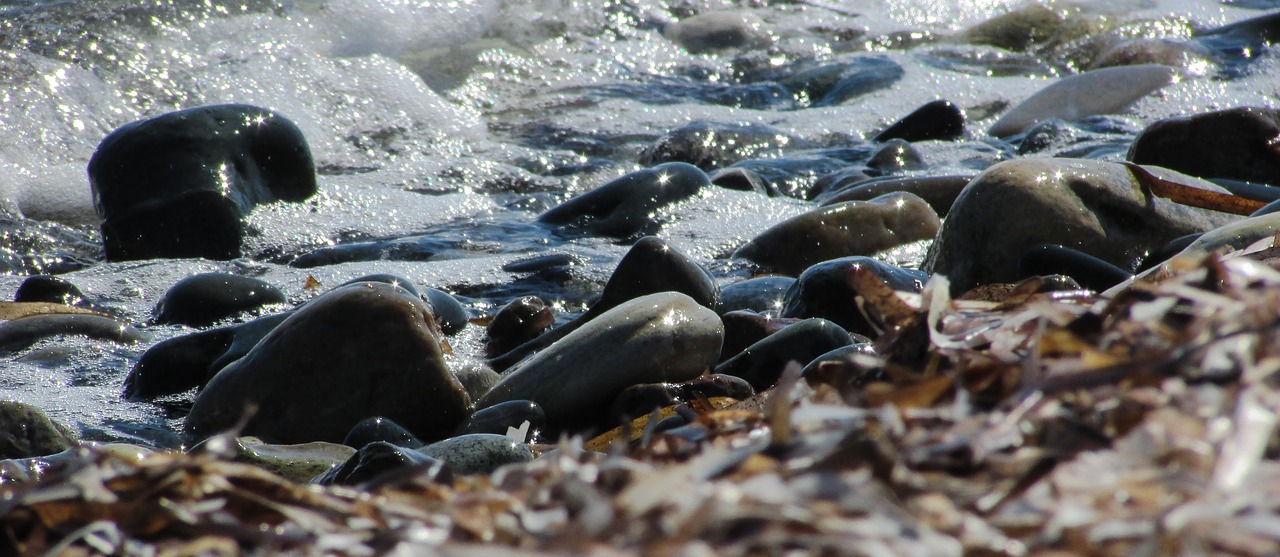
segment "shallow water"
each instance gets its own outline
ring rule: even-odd
[[[220,270],[259,276],[282,288],[295,303],[314,295],[303,287],[309,275],[329,287],[363,274],[392,273],[462,296],[479,316],[520,295],[539,294],[569,314],[590,303],[631,241],[565,234],[533,222],[540,211],[641,166],[636,159],[667,132],[693,122],[768,125],[783,135],[753,155],[766,161],[840,152],[854,166],[871,154],[866,138],[928,101],[946,98],[967,111],[962,140],[917,142],[927,167],[916,174],[971,173],[1017,155],[1017,144],[987,136],[986,130],[1004,110],[1060,77],[1079,72],[1099,46],[1072,29],[1094,24],[1095,36],[1164,38],[1184,42],[1196,31],[1280,9],[1279,1],[1129,0],[1052,4],[1068,17],[1030,48],[1008,50],[965,41],[962,30],[1028,4],[995,0],[806,2],[493,0],[207,1],[0,1],[0,209],[4,210],[1,297],[13,292],[26,274],[61,272],[98,304],[142,324],[168,286],[192,273]],[[253,212],[245,259],[229,262],[194,260],[103,263],[85,166],[101,138],[121,124],[181,108],[229,102],[263,105],[289,117],[304,131],[320,170],[320,193],[306,203],[263,206]],[[137,346],[116,346],[79,339],[53,339],[17,353],[0,355],[0,396],[30,402],[94,440],[121,439],[162,446],[176,445],[181,405],[122,402],[119,385],[139,355],[150,345],[188,330],[146,326],[148,340]],[[1243,56],[1215,55],[1183,65],[1181,79],[1118,115],[1095,116],[1078,125],[1085,142],[1054,146],[1046,152],[1118,160],[1137,131],[1159,118],[1234,106],[1273,105],[1280,92],[1276,56],[1265,44]],[[710,187],[702,195],[663,210],[661,236],[702,262],[725,284],[751,275],[751,269],[727,255],[757,232],[813,206],[801,200]],[[832,107],[818,99],[776,95],[750,75],[780,75],[811,61],[855,60],[901,71]],[[767,37],[762,45],[694,55],[662,35],[662,28],[693,13],[745,10]],[[395,241],[384,259],[298,268],[287,263],[303,255],[339,245]],[[501,270],[506,263],[550,252],[572,254],[578,263],[558,271],[555,279]],[[475,355],[477,326],[456,343],[455,366]],[[918,246],[885,256],[911,266],[922,252]],[[817,178],[801,173],[797,184]]]

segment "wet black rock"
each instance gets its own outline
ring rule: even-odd
[[[23,317],[0,323],[0,350],[15,351],[24,349],[43,339],[64,336],[80,336],[92,339],[125,344],[135,343],[143,339],[143,334],[131,325],[114,318],[91,314],[43,314]]]
[[[888,175],[900,173],[904,171],[919,170],[925,168],[923,156],[916,148],[906,141],[899,139],[894,139],[888,141],[878,149],[866,163],[868,173],[874,175]]]
[[[218,105],[190,109],[128,124],[112,132],[101,142],[89,163],[90,183],[102,225],[103,240],[108,260],[193,257],[225,260],[240,257],[244,227],[242,220],[257,204],[278,200],[301,201],[316,193],[315,166],[306,142],[297,126],[276,112],[245,105]]]
[[[924,105],[894,123],[874,136],[874,141],[882,142],[894,139],[899,139],[911,142],[931,140],[949,140],[961,137],[964,131],[964,113],[959,107],[947,100],[935,100]]]
[[[45,302],[69,305],[80,305],[85,299],[83,293],[72,283],[62,278],[48,275],[37,275],[29,277],[23,281],[16,291],[14,297],[14,302]]]
[[[356,485],[366,483],[393,472],[415,468],[439,481],[446,482],[451,478],[447,465],[437,459],[415,450],[376,440],[363,446],[345,462],[314,478],[311,482],[318,485]]]
[[[490,361],[495,370],[504,370],[530,354],[547,346],[612,308],[637,297],[655,293],[671,291],[686,294],[705,307],[718,311],[720,303],[719,289],[714,280],[704,268],[691,258],[658,237],[649,236],[639,239],[619,262],[597,301],[587,312],[570,322],[552,329]]]
[[[471,313],[459,300],[449,293],[433,288],[426,288],[423,296],[431,305],[434,318],[446,335],[454,335],[462,331],[468,325],[471,318]]]
[[[847,281],[853,267],[857,266],[871,271],[881,278],[891,288],[899,291],[920,292],[929,275],[923,272],[896,267],[868,257],[856,256],[838,259],[817,264],[806,270],[788,292],[782,316],[798,318],[820,317],[834,322],[851,333],[874,337],[879,336],[859,310],[856,300],[857,292]]]
[[[854,340],[842,327],[826,319],[810,318],[786,327],[750,346],[740,353],[716,366],[715,373],[744,378],[757,392],[771,387],[779,380],[788,362],[796,362],[802,367],[815,358],[836,348],[853,344]]]
[[[390,419],[378,416],[364,419],[357,423],[348,433],[341,443],[346,446],[359,449],[371,443],[378,442],[383,442],[406,448],[417,448],[423,445],[422,441],[402,426]]]
[[[381,283],[363,282],[333,289],[308,303],[267,334],[247,355],[221,369],[198,395],[183,427],[188,437],[196,441],[223,431],[239,422],[248,408],[257,408],[242,432],[277,444],[322,441],[340,442],[355,425],[369,416],[386,416],[427,441],[448,436],[467,415],[470,397],[443,361],[439,330],[427,305],[404,289]]]
[[[1073,279],[1082,287],[1097,291],[1104,291],[1133,277],[1132,273],[1086,253],[1056,244],[1041,244],[1033,247],[1023,254],[1017,265],[1017,278],[1021,279],[1036,276],[1064,275]]]
[[[774,157],[781,156],[784,148],[796,148],[798,140],[773,127],[756,123],[724,123],[701,121],[688,124],[669,132],[654,144],[643,149],[638,157],[638,162],[644,165],[652,165],[669,162],[686,162],[706,171],[728,166],[741,160],[763,156]]]
[[[871,200],[891,192],[904,192],[913,194],[926,201],[938,216],[946,216],[955,200],[963,189],[972,179],[974,175],[945,175],[941,176],[918,176],[866,179],[845,183],[836,184],[837,188],[817,200],[823,205],[830,205],[851,201],[860,201]]]
[[[711,184],[728,189],[753,192],[771,197],[781,195],[774,185],[749,168],[737,167],[719,169],[710,176]]]
[[[721,310],[726,313],[737,310],[749,310],[761,313],[777,313],[781,311],[787,291],[795,281],[795,278],[780,276],[761,276],[722,286],[720,290],[722,303]]]
[[[1280,186],[1280,152],[1275,149],[1275,138],[1280,136],[1280,110],[1271,108],[1246,107],[1167,119],[1156,122],[1147,127],[1133,142],[1128,159],[1139,164],[1161,166],[1203,178],[1226,178]]]
[[[721,352],[721,362],[735,356],[753,344],[800,320],[792,318],[779,318],[776,314],[781,312],[764,313],[748,310],[727,311],[720,316],[725,328],[725,338]]]
[[[630,173],[562,203],[545,212],[538,218],[540,222],[572,228],[582,228],[590,232],[610,236],[625,237],[640,233],[655,231],[659,225],[653,213],[668,205],[691,197],[711,183],[703,171],[687,163],[673,162]]]
[[[911,193],[888,193],[870,201],[853,201],[821,207],[776,224],[758,235],[733,253],[734,257],[747,259],[767,269],[785,274],[798,275],[811,265],[844,256],[869,255],[911,242],[933,238],[941,224],[939,218],[925,201]]]
[[[50,455],[65,451],[76,444],[75,436],[64,426],[53,421],[41,410],[33,406],[18,401],[6,400],[0,402],[0,460],[30,458]]]
[[[388,284],[402,288],[430,304],[433,317],[442,330],[447,335],[453,335],[465,328],[471,317],[469,310],[451,294],[434,288],[420,288],[411,281],[398,275],[379,273],[359,277],[342,284],[346,285],[362,282],[378,282]]]
[[[803,99],[807,99],[811,107],[836,106],[853,100],[869,93],[889,87],[901,79],[905,72],[900,65],[887,58],[879,56],[860,56],[827,61],[806,61],[790,66],[771,69],[759,77],[773,79]]]
[[[164,340],[152,346],[143,353],[124,381],[123,390],[125,399],[134,401],[149,400],[162,396],[181,393],[194,388],[202,388],[221,368],[245,355],[266,335],[289,316],[291,311],[259,318],[242,324],[205,330]]]
[[[542,334],[554,323],[555,317],[550,307],[538,296],[526,296],[512,301],[501,308],[493,317],[486,330],[485,345],[485,353],[491,357],[502,354]]]
[[[537,403],[529,400],[510,400],[489,407],[478,410],[459,426],[455,433],[459,435],[483,433],[505,435],[510,427],[519,429],[525,421],[529,422],[528,432],[533,433],[541,430],[546,425],[546,418],[545,413]]]
[[[204,326],[273,304],[286,303],[286,296],[280,289],[260,279],[225,273],[202,273],[182,279],[172,286],[158,302],[154,312],[156,322],[163,324],[180,324],[196,327]]]
[[[687,402],[703,397],[708,399],[726,397],[744,401],[757,393],[746,380],[735,376],[720,374],[708,374],[683,383],[659,383],[636,385],[625,390],[616,397],[611,407],[610,414],[613,421],[619,424],[647,415],[656,409],[682,402]]]

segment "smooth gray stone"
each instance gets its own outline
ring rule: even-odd
[[[459,426],[455,434],[459,435],[483,433],[505,435],[509,428],[520,428],[524,422],[529,421],[529,432],[537,432],[545,426],[546,421],[545,414],[540,406],[536,402],[525,400],[511,400],[478,410]]]
[[[374,441],[358,449],[339,465],[335,465],[311,479],[311,483],[319,485],[356,485],[368,482],[388,473],[413,467],[420,467],[436,474],[437,481],[448,477],[448,471],[437,459],[410,448],[406,448],[382,441]]]
[[[578,429],[592,425],[579,420],[601,420],[605,408],[623,389],[638,384],[690,380],[717,362],[723,338],[723,326],[717,314],[686,295],[675,292],[665,292],[636,298],[613,308],[506,372],[500,382],[476,402],[476,408],[481,409],[510,400],[531,400],[542,406],[550,426],[561,429]]]
[[[580,227],[590,232],[608,236],[624,237],[655,231],[659,225],[653,213],[665,206],[691,197],[711,183],[703,171],[692,165],[680,162],[670,162],[628,174],[566,201],[545,212],[538,218],[540,222],[574,228]]]
[[[1024,131],[1039,121],[1054,118],[1072,121],[1095,115],[1117,113],[1149,94],[1173,82],[1178,72],[1168,66],[1149,64],[1145,65],[1103,68],[1065,77],[1044,88],[1012,108],[993,124],[987,132],[993,136],[1006,137]]]
[[[1275,150],[1275,139],[1280,136],[1280,108],[1244,107],[1160,120],[1145,128],[1133,142],[1127,158],[1137,164],[1161,166],[1203,178],[1225,178],[1280,186],[1280,151]]]
[[[278,200],[303,201],[316,192],[315,166],[308,145],[296,125],[271,110],[245,105],[219,105],[187,109],[124,125],[104,138],[91,158],[88,170],[96,207],[101,218],[106,259],[114,261],[166,257],[202,257],[225,260],[240,257],[244,227],[242,220],[256,204]]]
[[[787,291],[795,281],[795,278],[780,276],[760,276],[724,286],[720,288],[722,304],[721,309],[723,313],[739,310],[747,310],[767,314],[771,313],[776,315],[782,309]]]
[[[427,305],[403,289],[382,283],[366,282],[336,288],[307,303],[264,337],[248,354],[219,371],[198,395],[183,427],[190,440],[203,439],[237,425],[249,405],[257,408],[242,431],[273,443],[341,442],[356,423],[370,416],[386,416],[427,441],[448,435],[467,415],[470,397],[443,362],[439,336]]]
[[[75,436],[67,427],[52,420],[40,409],[21,402],[10,400],[0,400],[0,459],[22,459],[52,455],[66,450],[77,443]]]
[[[1228,248],[1234,250],[1243,249],[1263,239],[1275,236],[1280,230],[1280,213],[1271,213],[1239,220],[1206,232],[1194,240],[1181,251],[1180,255],[1202,254],[1213,251],[1221,251]]]
[[[763,22],[752,13],[744,11],[718,11],[695,15],[667,25],[662,32],[668,39],[695,54],[735,48],[761,48],[772,44],[772,39]]]
[[[912,194],[898,192],[886,194],[869,201],[853,201],[822,207],[789,219],[771,227],[734,252],[734,257],[747,259],[768,269],[790,275],[797,275],[813,264],[845,256],[870,255],[907,243],[933,238],[942,223],[927,202]]]
[[[494,369],[500,371],[507,369],[530,354],[544,348],[611,309],[627,301],[644,295],[669,291],[681,292],[691,297],[701,305],[716,310],[720,305],[719,289],[711,275],[698,263],[660,238],[650,236],[639,239],[619,262],[603,289],[600,298],[587,312],[570,322],[555,328],[489,361]]]
[[[855,256],[832,260],[815,265],[806,270],[788,292],[782,313],[782,317],[799,318],[820,317],[834,322],[851,333],[874,337],[879,335],[859,310],[856,299],[859,294],[847,281],[853,267],[857,266],[868,269],[884,280],[891,289],[899,291],[920,292],[929,275],[923,272],[896,267],[868,257]]]
[[[488,474],[507,464],[530,462],[534,459],[532,449],[526,443],[519,443],[504,435],[477,433],[457,436],[418,449],[418,451],[432,458],[445,462],[453,473],[461,475]]]
[[[24,349],[45,338],[61,336],[83,336],[91,339],[126,344],[136,343],[143,339],[142,333],[131,325],[113,318],[91,314],[46,314],[26,316],[0,323],[0,350],[15,351]]]
[[[715,373],[743,378],[757,391],[768,389],[777,382],[789,362],[796,362],[803,367],[813,359],[834,349],[855,343],[848,332],[833,322],[818,318],[810,318],[786,327],[750,346],[738,354],[716,366]]]
[[[162,296],[155,309],[155,322],[165,324],[181,324],[199,328],[271,304],[284,304],[287,298],[282,290],[260,279],[225,273],[202,273],[184,278],[176,283]]]
[[[919,197],[928,203],[938,216],[945,217],[961,191],[972,179],[974,175],[945,175],[943,176],[916,176],[893,178],[863,179],[845,184],[836,184],[837,189],[833,189],[831,193],[818,199],[821,205],[832,205],[849,201],[864,201],[874,199],[887,193],[900,192],[910,193]]]
[[[501,375],[492,369],[481,365],[469,365],[456,372],[457,378],[467,392],[471,400],[477,400],[486,393],[501,380]]]
[[[994,165],[972,181],[960,195],[926,256],[921,270],[947,276],[954,296],[982,284],[1016,282],[1018,258],[1038,244],[1061,244],[1099,258],[1132,273],[1147,253],[1178,237],[1192,233],[1203,232],[1239,219],[1237,216],[1180,205],[1160,197],[1147,197],[1128,168],[1120,164],[1087,160],[1025,158]],[[1149,170],[1179,182],[1221,192],[1220,188],[1204,181],[1154,167]]]

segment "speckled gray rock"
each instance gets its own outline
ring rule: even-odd
[[[185,432],[191,439],[202,439],[233,427],[250,404],[258,408],[242,432],[275,443],[340,442],[355,424],[369,416],[386,416],[428,441],[448,435],[466,415],[470,397],[443,362],[438,330],[425,303],[403,289],[381,283],[364,282],[334,289],[303,306],[263,338],[248,354],[219,371],[199,394],[185,422]]]
[[[577,422],[602,418],[607,405],[623,390],[635,384],[684,381],[698,376],[718,359],[723,337],[723,326],[717,314],[682,293],[664,292],[633,299],[605,313],[508,371],[500,382],[475,404],[479,409],[509,400],[531,400],[541,405],[551,426],[559,428],[579,428],[590,424]]]
[[[476,433],[454,437],[423,447],[419,451],[428,456],[445,462],[453,473],[462,475],[487,474],[506,464],[528,462],[533,460],[532,449],[526,443],[519,443],[504,435]]]
[[[734,253],[734,257],[744,258],[771,270],[797,276],[813,264],[846,256],[869,255],[906,243],[933,238],[940,226],[939,218],[925,201],[911,193],[889,193],[869,201],[852,201],[820,208],[786,220],[762,232]]]
[[[66,427],[51,420],[39,408],[17,401],[0,401],[0,459],[18,459],[47,456],[67,450],[76,443],[75,437]]]
[[[923,270],[948,276],[955,295],[982,284],[1016,281],[1017,260],[1032,247],[1041,244],[1059,244],[1081,251],[1132,272],[1146,253],[1182,235],[1210,230],[1240,217],[1181,205],[1160,197],[1147,198],[1127,167],[1114,163],[1087,160],[1027,158],[996,164],[973,180],[959,196],[922,265]],[[1152,173],[1160,173],[1179,182],[1222,191],[1210,183],[1151,166]]]

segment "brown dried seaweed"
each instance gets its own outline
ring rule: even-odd
[[[793,369],[778,386],[744,402],[694,400],[679,411],[694,419],[687,427],[657,433],[638,423],[584,449],[581,439],[563,440],[531,463],[504,467],[490,476],[458,477],[445,486],[424,472],[356,488],[301,486],[213,454],[158,454],[132,462],[87,447],[74,461],[35,484],[1,487],[0,544],[19,554],[312,553],[363,555],[401,551],[428,554],[756,555],[794,553],[833,555],[1052,555],[1209,554],[1268,555],[1280,553],[1280,335],[1280,274],[1266,248],[1180,261],[1110,294],[1042,294],[1018,287],[991,301],[951,300],[941,280],[917,294],[894,292],[859,275],[860,304],[882,329],[878,353],[800,379]]]

